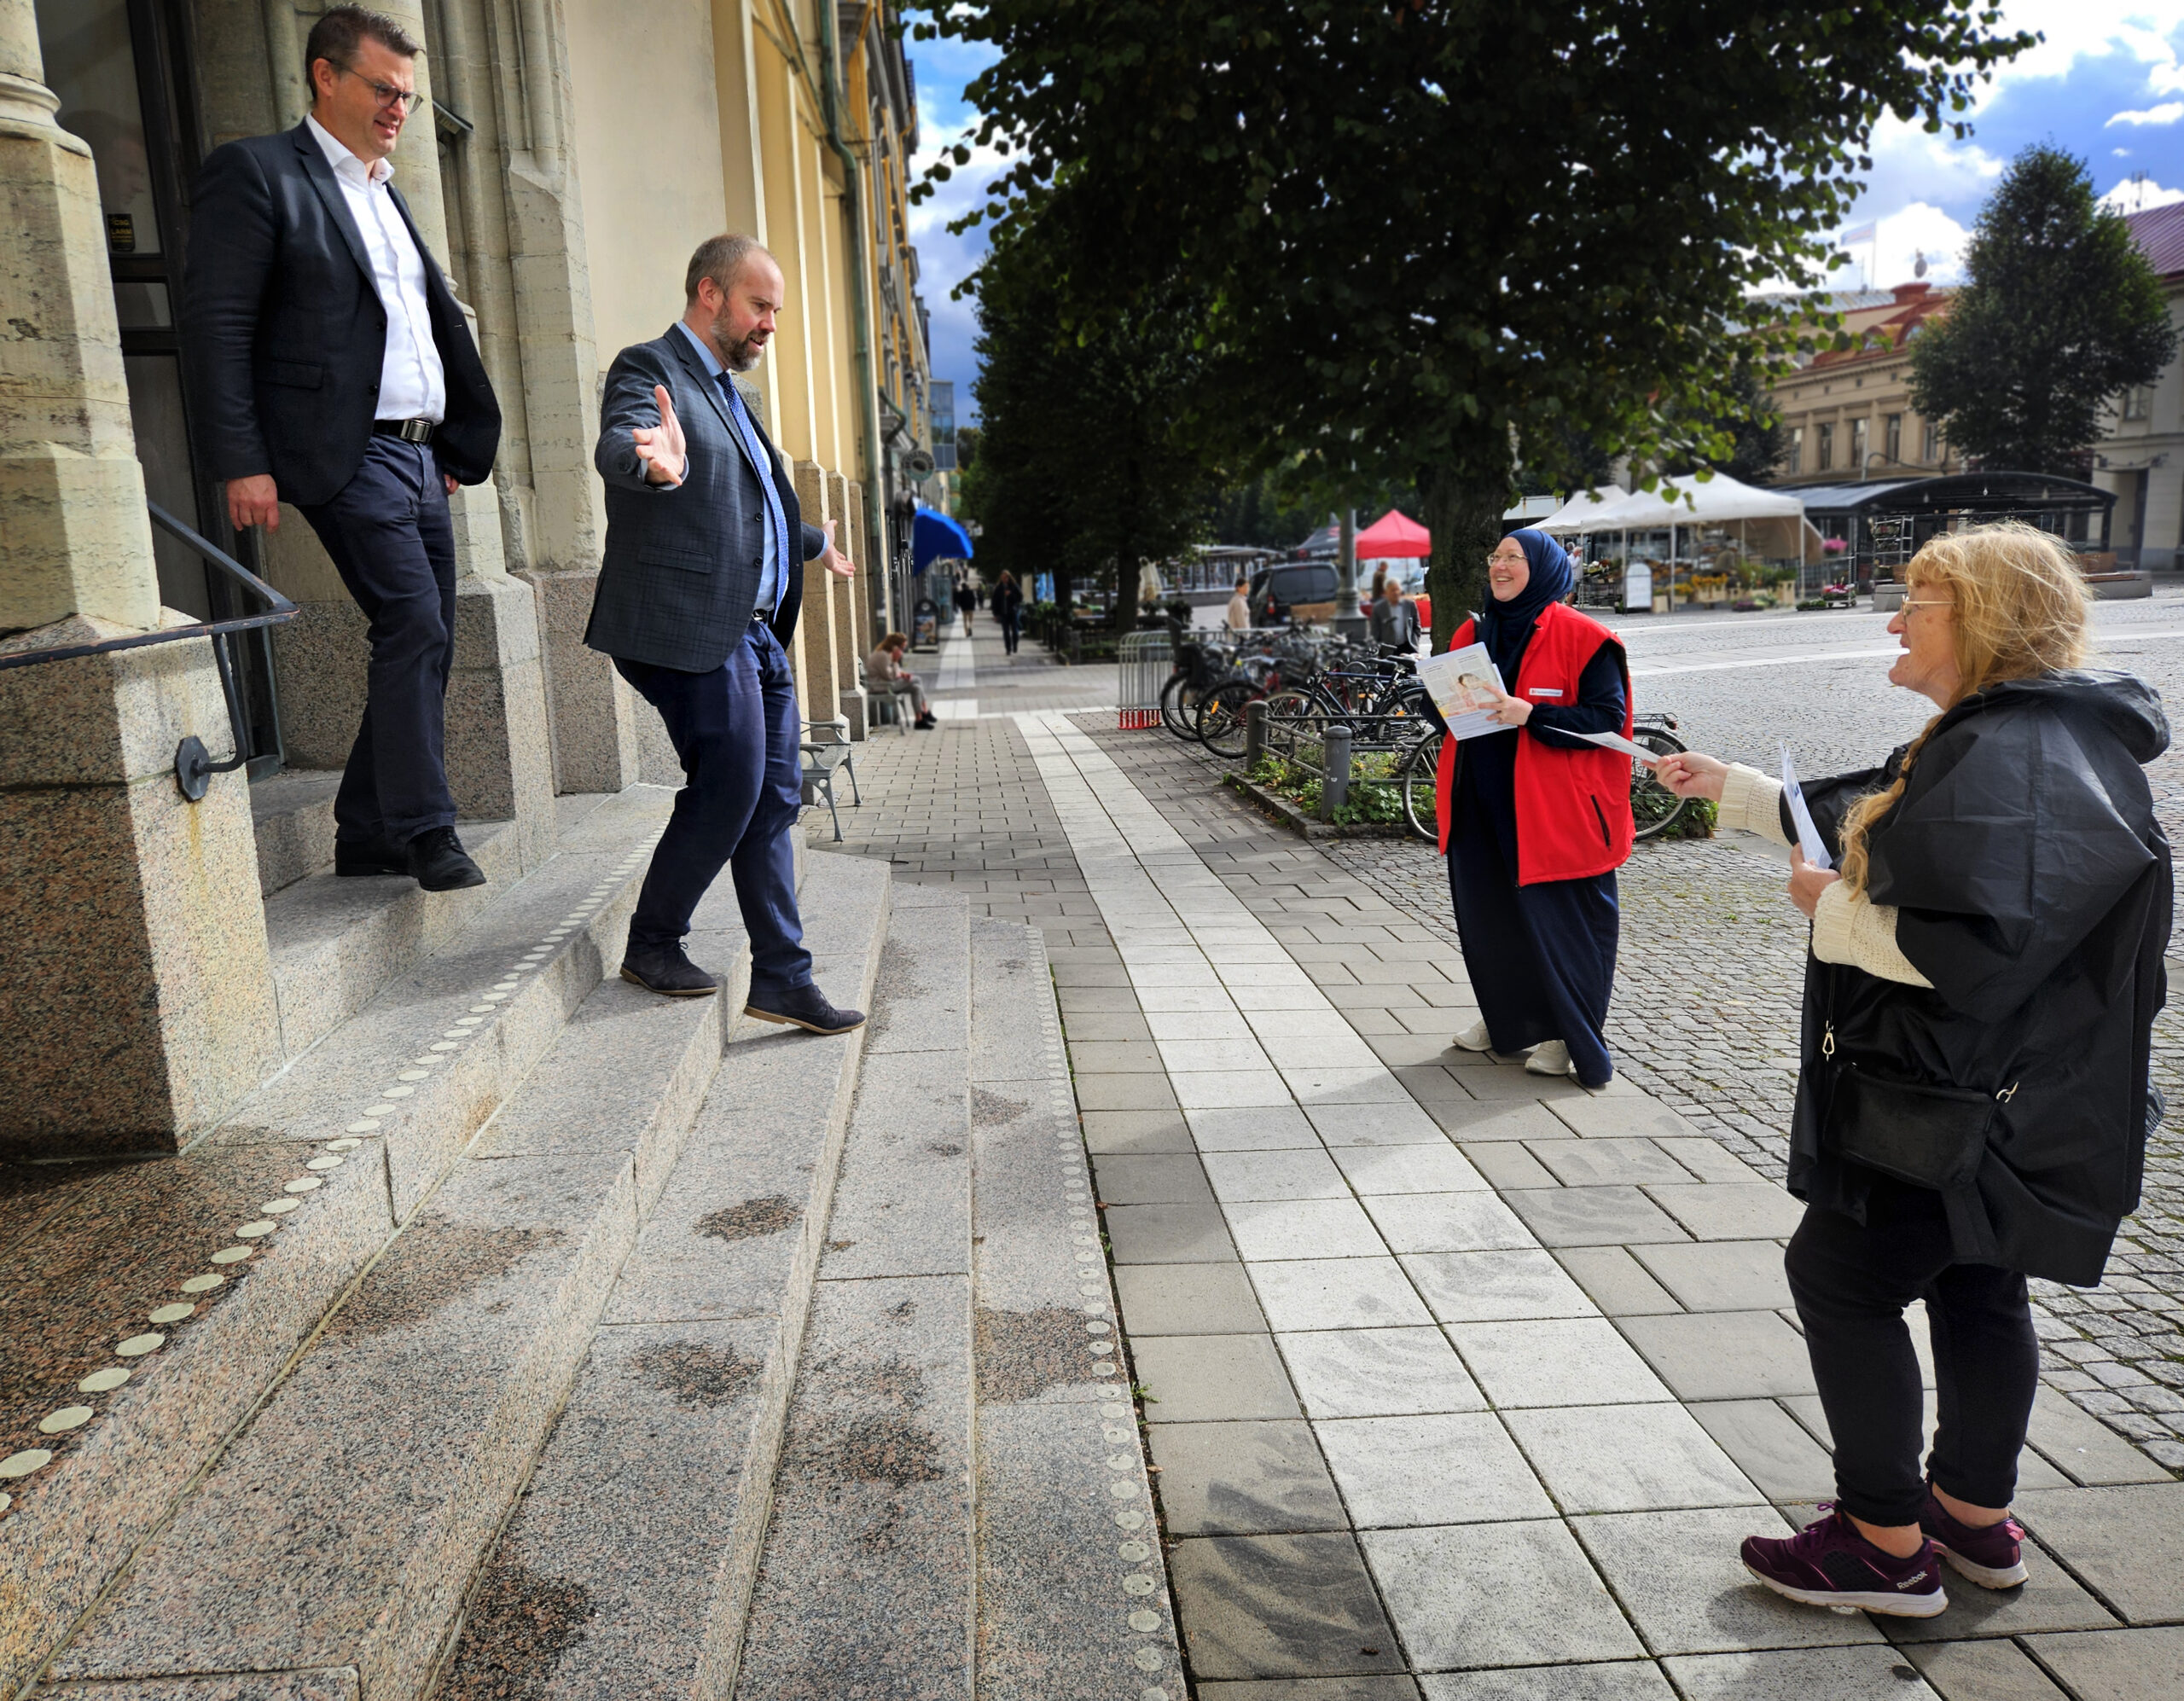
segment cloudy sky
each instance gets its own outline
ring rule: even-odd
[[[1838,281],[1854,286],[1865,278],[1882,286],[1911,280],[1917,254],[1926,254],[1932,279],[1953,281],[1957,255],[1991,185],[2011,155],[2032,142],[2050,142],[2088,160],[2098,189],[2126,210],[2184,200],[2184,0],[2002,0],[2006,25],[2043,32],[2046,42],[2001,71],[1979,94],[1972,138],[1960,142],[1886,120],[1875,141],[1873,172],[1850,225],[1875,223],[1879,245],[1863,244]],[[932,315],[933,374],[959,381],[958,418],[975,417],[972,303],[949,298],[984,250],[979,232],[951,236],[945,225],[978,200],[990,158],[974,163],[913,213],[925,297]],[[949,41],[909,43],[918,87],[923,164],[962,137],[975,119],[961,90],[986,61],[985,50]]]

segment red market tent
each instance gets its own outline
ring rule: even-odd
[[[1391,510],[1371,525],[1356,535],[1355,545],[1356,558],[1361,560],[1428,557],[1432,550],[1429,531],[1397,510]]]

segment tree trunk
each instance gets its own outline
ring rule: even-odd
[[[1423,492],[1432,549],[1426,582],[1432,605],[1432,647],[1436,653],[1446,650],[1452,632],[1482,606],[1486,592],[1486,562],[1503,532],[1502,517],[1508,503],[1507,471],[1497,477],[1469,476],[1456,467],[1433,470],[1424,482]]]

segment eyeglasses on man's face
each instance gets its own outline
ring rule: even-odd
[[[372,80],[350,66],[336,62],[339,70],[363,82],[374,95],[377,105],[383,109],[399,107],[405,116],[414,113],[423,97],[420,93]]]

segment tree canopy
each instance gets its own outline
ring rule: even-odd
[[[1994,468],[2063,473],[2080,472],[2080,455],[2099,438],[2103,409],[2125,386],[2153,382],[2176,349],[2162,284],[2118,213],[2099,206],[2084,162],[2053,147],[2034,146],[2018,154],[1982,212],[1964,258],[1967,281],[1955,293],[1947,316],[1928,322],[1913,348],[1911,403],[1927,417],[1940,420],[1954,448]]]
[[[1517,462],[1548,468],[1561,442],[1606,444],[1651,458],[1676,445],[1709,457],[1728,452],[1713,421],[1728,409],[1727,350],[1776,334],[1740,328],[1745,291],[1823,264],[1883,111],[1939,128],[1966,109],[1973,79],[2032,38],[1996,34],[1997,12],[1980,0],[1878,0],[1856,7],[1756,6],[1742,0],[990,0],[935,9],[921,29],[990,43],[1000,56],[967,90],[1004,164],[975,218],[1038,247],[1046,260],[1045,311],[1062,334],[1081,340],[1179,319],[1194,342],[1193,383],[1167,403],[1188,441],[1223,446],[1245,467],[1294,456],[1336,476],[1418,482],[1436,537],[1436,615],[1458,618],[1474,596]]]

